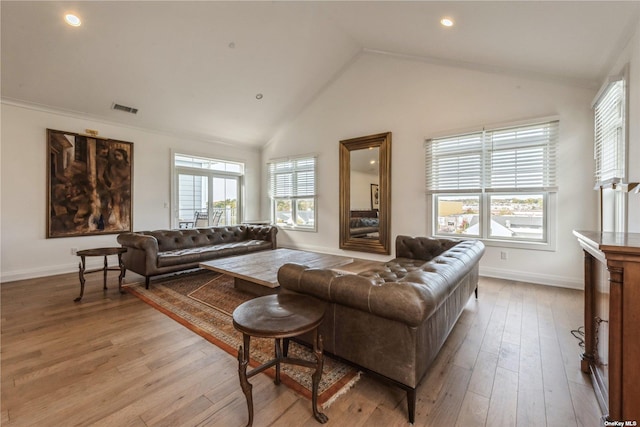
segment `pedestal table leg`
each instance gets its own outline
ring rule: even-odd
[[[73,301],[78,302],[82,299],[84,291],[85,281],[84,275],[85,267],[85,256],[81,256],[81,261],[79,264],[79,269],[80,291],[80,295]]]
[[[104,258],[103,277],[103,290],[106,290],[107,288],[107,282],[108,262],[107,257],[105,254]]]
[[[323,348],[322,337],[318,333],[317,328],[314,332],[315,337],[314,342],[314,352],[317,362],[315,371],[312,376],[312,403],[314,416],[317,421],[323,424],[328,421],[328,417],[319,411],[317,405],[318,393],[318,389],[322,374],[323,366]]]
[[[243,346],[240,346],[238,353],[239,369],[239,374],[240,384],[247,401],[249,421],[248,422],[247,427],[251,427],[253,423],[253,415],[252,385],[248,382],[247,375],[247,369],[249,360],[250,348],[250,336],[246,334],[243,334]]]
[[[120,293],[123,293],[122,288],[122,282],[125,275],[126,270],[123,262],[122,261],[122,254],[118,253],[118,263],[120,270],[119,279],[119,283],[118,288]]]
[[[279,385],[281,380],[280,378],[281,366],[280,359],[281,361],[283,357],[283,353],[281,343],[281,338],[277,338],[273,341],[275,341],[275,356],[277,361],[275,366],[276,368],[276,372],[274,382],[277,385]]]

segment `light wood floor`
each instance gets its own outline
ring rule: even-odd
[[[73,303],[79,291],[77,275],[72,274],[1,284],[1,425],[6,426],[244,426],[247,420],[246,403],[238,383],[236,359],[129,294],[118,295],[116,277],[110,277],[110,289],[103,294],[100,273],[89,276],[83,302]],[[596,400],[588,378],[579,371],[579,346],[569,331],[582,325],[582,292],[492,279],[481,279],[479,300],[471,299],[456,326],[418,390],[416,421],[417,426],[600,426]],[[364,376],[353,388],[325,411],[332,426],[407,426],[405,392]],[[254,376],[255,426],[316,426],[308,401],[283,386],[276,387],[266,375]]]

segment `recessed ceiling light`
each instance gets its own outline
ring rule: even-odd
[[[443,18],[442,18],[440,22],[443,26],[447,27],[451,27],[454,25],[454,21],[451,18],[445,17]]]
[[[258,93],[257,95],[256,93],[256,99],[261,100],[263,98],[263,94],[262,93]]]
[[[81,21],[79,17],[73,14],[66,14],[64,18],[67,23],[72,26],[77,27],[81,25]]]

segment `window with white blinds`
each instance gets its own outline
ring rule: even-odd
[[[463,134],[430,139],[425,142],[426,190],[430,197],[431,229],[433,235],[466,235],[504,246],[521,247],[534,247],[552,251],[555,247],[554,224],[555,220],[556,178],[556,158],[559,135],[559,122],[555,120],[530,124],[481,130]]]
[[[297,197],[311,197],[315,196],[316,190],[315,174],[316,166],[316,157],[307,157],[305,158],[299,158],[282,160],[269,163],[270,187],[270,193],[271,197],[279,198],[284,197],[292,198]]]
[[[605,186],[612,183],[624,181],[625,175],[625,93],[624,80],[617,80],[610,83],[594,106],[594,140],[595,176],[596,186]]]
[[[558,137],[558,120],[546,123],[483,131],[461,135],[427,140],[425,145],[426,151],[426,187],[428,193],[448,193],[538,191],[556,191],[556,153]]]
[[[286,228],[315,229],[316,225],[316,167],[317,160],[315,156],[300,157],[275,160],[268,164],[269,184],[269,194],[272,201],[272,207],[273,221],[278,225]]]

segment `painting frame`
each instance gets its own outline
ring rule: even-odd
[[[379,210],[380,203],[379,194],[379,185],[377,184],[370,184],[371,209],[372,210]]]
[[[47,161],[47,197],[46,238],[55,238],[110,234],[132,231],[133,215],[133,143],[71,132],[47,129],[46,139]]]

